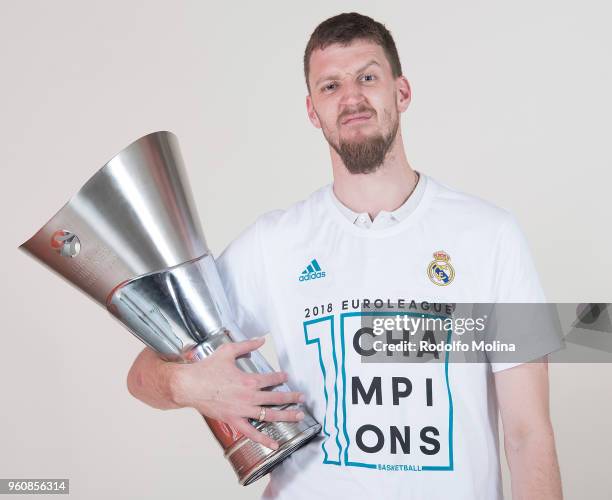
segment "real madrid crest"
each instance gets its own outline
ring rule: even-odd
[[[438,251],[433,253],[434,260],[428,265],[427,272],[430,280],[435,284],[439,286],[446,286],[453,282],[455,275],[455,271],[453,267],[450,263],[450,257],[445,251]]]

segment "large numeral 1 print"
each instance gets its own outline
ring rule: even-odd
[[[340,465],[342,447],[340,441],[340,431],[337,382],[338,374],[338,363],[335,352],[334,323],[334,316],[331,315],[304,322],[304,332],[306,344],[318,350],[319,363],[323,379],[323,389],[325,400],[325,413],[323,423],[323,432],[326,437],[322,445],[324,456],[323,463]]]

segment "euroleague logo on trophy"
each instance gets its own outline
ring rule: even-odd
[[[76,234],[66,230],[59,230],[54,232],[51,238],[51,247],[62,256],[67,257],[75,257],[79,254],[81,247],[80,241]]]

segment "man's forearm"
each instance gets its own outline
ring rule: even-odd
[[[512,494],[513,500],[562,500],[562,491],[560,474],[556,451],[553,431],[551,426],[540,430],[533,430],[528,434],[515,439],[509,438],[505,440],[505,450],[511,474]]]
[[[155,408],[164,410],[169,409],[175,409],[181,407],[174,400],[172,393],[172,386],[173,368],[172,364],[161,359],[155,352],[146,347],[137,357],[128,374],[127,381],[128,390],[134,397]]]

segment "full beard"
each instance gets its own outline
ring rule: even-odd
[[[340,140],[338,145],[328,140],[329,143],[339,155],[347,169],[352,174],[367,174],[376,171],[382,164],[396,137],[399,125],[399,120],[396,120],[390,130],[387,134],[380,133],[371,137],[350,142]]]

